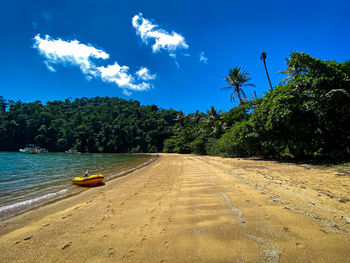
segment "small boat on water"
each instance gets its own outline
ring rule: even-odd
[[[26,147],[19,150],[21,153],[32,154],[42,153],[46,153],[49,152],[45,149],[35,145],[31,144],[26,146],[24,146]]]
[[[104,177],[102,174],[99,174],[95,175],[79,177],[75,177],[72,181],[74,185],[75,184],[81,186],[86,186],[90,187],[92,186],[96,186],[102,183],[104,179]]]
[[[70,149],[64,152],[67,154],[80,154],[80,152],[74,149]]]

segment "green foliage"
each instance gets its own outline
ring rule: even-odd
[[[9,102],[8,110],[0,111],[0,150],[6,150],[15,151],[27,144],[34,143],[51,151],[62,151],[73,148],[83,152],[157,152],[163,150],[163,141],[173,135],[173,128],[175,124],[176,111],[159,109],[156,105],[140,106],[139,102],[131,100],[125,100],[117,98],[103,98],[98,97],[90,99],[86,98],[61,101],[52,101],[43,106],[39,101],[33,103]],[[2,98],[1,102],[7,106],[7,102]]]
[[[247,154],[246,146],[244,140],[243,132],[244,130],[243,128],[246,124],[246,122],[236,122],[232,128],[227,132],[219,139],[212,144],[208,151],[209,154],[213,155],[217,155],[227,157],[229,157],[246,156]]]
[[[222,88],[222,90],[228,90],[232,89],[231,100],[232,101],[230,102],[235,101],[235,96],[236,94],[239,99],[240,103],[243,103],[247,98],[245,93],[242,87],[247,86],[256,86],[253,84],[246,83],[252,79],[248,77],[249,73],[248,71],[241,71],[241,67],[235,67],[234,69],[230,69],[228,77],[224,77],[224,79],[230,86]]]
[[[335,161],[349,157],[350,139],[350,91],[350,77],[343,69],[343,64],[332,61],[323,61],[312,57],[307,54],[298,52],[292,54],[288,61],[288,67],[296,69],[297,74],[284,85],[279,85],[272,91],[268,92],[265,96],[257,105],[246,127],[247,131],[245,138],[252,146],[248,153],[254,155],[264,155],[273,156],[290,155],[300,158],[330,158]]]
[[[209,154],[234,157],[256,155],[274,157],[282,157],[286,156],[307,159],[315,159],[327,162],[342,162],[350,159],[350,62],[339,63],[332,61],[322,61],[302,52],[295,52],[287,60],[287,70],[282,72],[289,75],[282,83],[266,93],[264,97],[250,101],[243,101],[244,93],[241,87],[249,80],[247,72],[241,72],[239,67],[231,71],[226,79],[230,84],[230,89],[241,99],[241,104],[225,113],[219,111],[213,106],[205,113],[198,111],[187,115],[181,111],[159,109],[156,105],[143,106],[137,101],[114,98],[85,98],[61,101],[52,101],[43,106],[39,101],[31,103],[7,101],[0,95],[0,150],[17,150],[27,144],[34,143],[51,151],[62,151],[72,148],[85,152],[159,152]]]

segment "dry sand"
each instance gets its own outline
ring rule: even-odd
[[[164,155],[154,163],[138,170],[125,177],[111,181],[104,186],[89,190],[77,196],[34,210],[12,219],[0,222],[0,262],[209,262],[350,262],[350,175],[349,168],[325,168],[268,161],[237,159],[187,155]]]

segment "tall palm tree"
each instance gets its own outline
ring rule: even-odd
[[[266,56],[267,58],[266,52],[262,52],[260,56],[260,59],[263,60],[264,65],[266,73],[270,87],[270,90],[272,90],[272,86],[268,72],[266,64]]]
[[[231,96],[231,102],[236,100],[235,99],[235,94],[237,94],[237,96],[240,101],[240,103],[243,103],[246,98],[246,96],[242,88],[242,86],[256,86],[253,84],[245,83],[252,79],[248,77],[249,73],[248,71],[242,71],[241,73],[241,67],[235,67],[234,69],[230,69],[229,71],[229,75],[228,77],[224,77],[225,81],[229,83],[231,85],[220,89],[222,90],[233,89]]]
[[[283,79],[280,83],[280,85],[283,84],[289,80],[300,74],[300,73],[299,69],[298,69],[291,65],[288,65],[288,66],[285,71],[281,71],[277,72],[280,74],[284,74],[288,75],[287,77]]]
[[[184,121],[186,117],[185,113],[181,110],[176,114],[176,116],[175,120],[182,126],[183,126]]]
[[[214,127],[216,121],[221,119],[220,112],[221,114],[221,111],[217,111],[217,107],[211,106],[212,107],[208,110],[207,111],[206,117],[206,121],[211,128],[215,128]]]
[[[193,115],[192,119],[197,126],[201,120],[203,114],[198,110],[196,110],[196,111]]]

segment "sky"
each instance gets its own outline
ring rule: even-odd
[[[314,57],[341,62],[350,59],[350,2],[346,0],[290,1],[255,0],[177,1],[124,1],[86,0],[36,1],[0,0],[0,96],[17,101],[30,102],[40,100],[43,104],[48,101],[100,96],[118,97],[140,101],[142,105],[156,104],[159,108],[182,110],[188,114],[198,109],[204,112],[213,105],[222,110],[226,111],[239,104],[230,102],[230,91],[219,90],[227,85],[223,77],[227,76],[229,69],[239,66],[250,73],[251,81],[256,87],[245,87],[246,95],[252,99],[255,90],[258,97],[262,97],[269,87],[260,54],[264,51],[267,55],[266,61],[272,84],[277,85],[285,76],[277,73],[286,69],[285,59],[293,52],[303,51]]]

